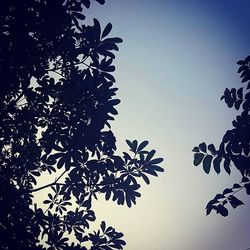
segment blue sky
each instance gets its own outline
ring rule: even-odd
[[[116,68],[115,74],[119,91],[118,95],[122,102],[118,108],[119,114],[113,124],[113,130],[117,138],[118,153],[127,150],[125,139],[149,140],[152,147],[157,150],[157,155],[165,159],[163,166],[166,171],[148,185],[142,185],[142,196],[135,207],[129,209],[124,206],[118,206],[110,202],[105,202],[102,198],[95,204],[96,214],[99,221],[104,220],[124,233],[127,244],[125,249],[132,250],[166,249],[173,250],[244,250],[250,246],[249,233],[250,229],[249,200],[245,194],[241,195],[246,205],[234,210],[230,209],[228,217],[224,218],[215,214],[205,216],[205,205],[215,195],[239,180],[240,176],[235,170],[230,177],[224,173],[218,176],[214,173],[206,175],[200,167],[194,167],[192,163],[193,157],[191,149],[203,141],[218,145],[225,131],[231,128],[231,122],[235,115],[234,111],[228,109],[224,103],[219,100],[225,88],[238,87],[240,83],[236,62],[249,54],[250,34],[249,30],[250,2],[246,0],[189,1],[171,0],[162,1],[136,0],[107,0],[104,6],[93,4],[87,14],[89,23],[95,16],[104,27],[110,21],[113,25],[112,35],[121,37],[125,41],[121,45],[115,62]]]

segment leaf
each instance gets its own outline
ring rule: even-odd
[[[243,98],[243,88],[242,87],[237,90],[237,94],[238,98]]]
[[[240,60],[236,63],[239,65],[244,65],[246,63],[244,62],[246,61]]]
[[[100,39],[101,27],[99,22],[96,18],[92,19],[94,20],[95,36],[96,36],[98,40]]]
[[[250,89],[250,81],[247,86],[247,90]]]
[[[243,83],[249,80],[250,80],[250,78],[247,74],[246,76],[242,78],[241,82]]]
[[[106,43],[102,43],[99,47],[98,53],[99,52],[107,50],[111,50],[110,51],[112,50],[119,51],[119,50],[118,46],[114,43],[104,42]],[[105,55],[105,52],[104,53]]]
[[[105,232],[106,226],[106,225],[105,221],[102,221],[100,226],[103,232]]]
[[[132,160],[130,155],[128,153],[124,152],[123,153],[124,156],[123,156],[126,163],[127,163],[127,162]]]
[[[248,67],[245,65],[241,65],[243,66],[240,66],[237,72],[237,73],[241,73],[243,71],[248,70]]]
[[[82,0],[82,2],[86,8],[89,8],[90,6],[90,0]]]
[[[233,192],[232,189],[227,188],[223,191],[223,195],[225,195]]]
[[[122,191],[118,191],[118,200],[117,201],[118,205],[123,205],[124,203],[124,193]]]
[[[159,166],[155,165],[152,165],[149,167],[156,171],[160,172],[164,172],[164,169]]]
[[[146,169],[142,171],[145,173],[149,173],[147,174],[153,175],[157,177],[158,176],[156,172],[152,169]]]
[[[230,175],[231,171],[231,170],[229,166],[230,165],[230,161],[227,157],[224,162],[224,168],[226,172]]]
[[[223,216],[226,217],[224,216],[228,216],[228,212],[227,207],[226,209],[223,205],[219,204],[217,207],[217,213],[219,213]]]
[[[246,192],[249,196],[250,194],[250,184],[245,184],[244,187],[246,188]]]
[[[145,157],[143,152],[145,151],[142,151],[139,153],[139,157],[142,162],[144,162],[145,161]]]
[[[103,250],[112,250],[111,246],[112,248],[112,245],[107,246],[109,245],[102,245],[100,249]]]
[[[54,200],[52,194],[50,193],[49,192],[48,196],[50,200]]]
[[[105,2],[105,0],[96,0],[99,4],[103,5]]]
[[[126,196],[126,203],[129,208],[132,206],[131,199],[129,195],[127,193]]]
[[[210,205],[212,206],[207,206],[206,211],[206,215],[209,215],[210,214],[212,210],[218,208],[214,205]]]
[[[112,38],[108,38],[103,40],[103,42],[117,43],[121,43],[124,41],[120,38],[116,37]]]
[[[199,152],[199,148],[198,147],[194,147],[192,150],[192,152]]]
[[[105,199],[108,200],[110,199],[111,195],[111,191],[112,190],[108,189],[105,195]]]
[[[240,185],[236,183],[236,184],[233,185],[233,188],[241,188],[241,185]]]
[[[111,65],[113,66],[110,66],[103,68],[104,71],[109,72],[114,72],[115,70],[115,66]]]
[[[152,165],[161,163],[163,160],[163,158],[156,158],[148,162],[149,165]]]
[[[147,146],[149,142],[148,141],[144,141],[141,143],[140,144],[138,147],[137,152],[139,152]]]
[[[249,63],[250,59],[250,55],[248,55],[245,59],[245,63]]]
[[[238,99],[235,103],[234,105],[236,110],[240,110],[239,109],[243,101],[242,99]]]
[[[218,174],[220,173],[220,164],[222,160],[223,159],[219,156],[215,158],[213,162],[215,172]]]
[[[146,184],[150,184],[150,181],[148,177],[143,173],[141,173],[141,175],[143,179],[146,183]]]
[[[218,200],[213,199],[209,201],[206,207],[207,208],[219,202],[218,201]]]
[[[146,162],[149,162],[153,157],[156,152],[155,150],[151,150],[147,155],[146,158]]]
[[[79,232],[75,231],[74,233],[76,238],[79,242],[82,242],[83,234]]]
[[[137,140],[133,140],[132,142],[128,140],[126,140],[126,141],[130,148],[132,152],[136,153],[137,146],[138,144]]]
[[[66,157],[64,156],[60,158],[57,164],[57,165],[59,169],[62,168],[65,163],[66,159]]]
[[[113,106],[114,106],[118,105],[121,101],[118,99],[111,99],[108,103],[112,105]],[[134,142],[133,140],[132,145]]]
[[[115,77],[114,79],[113,75],[110,74],[105,72],[102,72],[102,75],[106,78],[112,82],[115,82]]]
[[[210,155],[206,155],[203,161],[203,168],[206,173],[209,174],[211,166],[211,162],[213,157]]]
[[[207,151],[207,147],[205,142],[201,142],[203,143],[199,144],[199,148],[202,152],[206,153]]]
[[[214,200],[219,201],[217,200],[221,199],[226,197],[222,194],[217,194],[214,199]]]
[[[133,140],[132,145],[133,143],[133,152],[136,152],[137,151],[138,141],[137,140]]]
[[[102,33],[101,38],[102,38],[108,35],[110,32],[112,28],[112,24],[110,23],[108,23],[104,29]]]
[[[229,202],[234,209],[238,206],[240,205],[244,205],[244,203],[240,200],[234,196],[229,196],[228,201],[229,199]]]
[[[209,144],[208,146],[208,150],[212,153],[210,154],[216,155],[217,152],[214,145],[213,144]]]
[[[249,182],[249,178],[248,178],[244,176],[241,181],[242,182]]]
[[[131,141],[130,140],[126,140],[126,142],[130,148],[131,150],[133,147],[133,145]]]
[[[202,153],[195,153],[194,156],[193,164],[196,166],[198,166],[201,162],[204,156],[204,154]]]

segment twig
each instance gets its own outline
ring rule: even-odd
[[[62,176],[68,171],[66,169],[55,181],[51,183],[35,189],[30,190],[30,192],[36,192],[51,186],[57,184],[57,183]]]

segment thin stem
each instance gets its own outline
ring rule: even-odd
[[[16,106],[17,104],[23,96],[23,92],[22,91],[18,97],[17,96],[16,102]]]
[[[18,107],[19,107],[29,104],[27,103],[22,103],[24,104],[15,105]]]
[[[225,198],[225,199],[218,204],[223,204],[223,202],[229,200],[229,197],[232,196],[233,196],[238,192],[244,188],[244,186],[242,186],[237,190],[235,191],[230,195],[226,197]]]
[[[67,68],[81,64],[85,64],[86,65],[84,62],[86,59],[78,63],[72,64],[74,65],[68,65],[59,67],[55,68],[57,67],[50,69],[45,70],[47,71],[51,71],[55,72],[55,70],[59,70],[62,69]],[[89,66],[88,64],[87,66]]]
[[[57,183],[62,176],[68,171],[66,169],[55,181],[51,183],[35,189],[30,190],[30,192],[36,192],[51,186],[57,184]]]
[[[56,70],[58,69],[54,70],[46,70],[49,71],[54,71],[52,72],[56,73],[62,77],[65,78],[65,76],[64,76],[58,72]]]
[[[91,50],[89,54],[88,54],[83,58],[81,59],[83,60],[79,62],[74,64],[58,67],[57,68],[55,67],[51,69],[47,69],[47,71],[52,71],[62,76],[59,72],[56,72],[56,70],[58,70],[74,66],[81,64],[83,64],[88,67],[92,67],[85,63],[85,62],[90,55],[91,51],[92,52]]]

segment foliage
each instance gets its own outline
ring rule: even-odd
[[[7,0],[0,3],[0,77],[1,81],[0,102],[0,164],[0,230],[1,236],[0,249],[57,249],[86,249],[89,244],[91,249],[122,249],[126,242],[122,239],[123,235],[102,221],[99,230],[89,234],[90,223],[96,220],[91,201],[101,195],[105,195],[106,201],[111,199],[120,205],[133,206],[139,196],[140,179],[149,184],[149,175],[156,175],[164,170],[158,165],[163,159],[154,157],[156,150],[146,150],[147,142],[127,141],[131,153],[124,152],[123,156],[116,155],[116,138],[112,132],[110,123],[117,114],[116,106],[121,101],[115,98],[117,88],[113,87],[115,79],[112,73],[115,69],[113,62],[115,58],[114,51],[118,51],[117,44],[123,41],[117,37],[108,37],[113,25],[109,23],[102,29],[97,19],[93,19],[93,25],[84,25],[83,7],[89,8],[90,0]],[[34,192],[48,191],[43,207],[37,207],[34,201]],[[47,174],[56,176],[56,180],[38,188],[37,184],[38,178]],[[77,239],[71,244],[69,238],[73,236]],[[45,245],[39,244],[41,238],[45,241]],[[95,0],[103,5],[105,0]]]
[[[229,108],[234,108],[241,112],[232,123],[233,129],[226,131],[226,132],[218,149],[212,144],[207,145],[205,142],[201,143],[198,147],[194,147],[193,151],[194,153],[194,165],[197,166],[202,164],[204,170],[208,175],[212,167],[213,167],[216,173],[220,174],[222,166],[229,176],[232,168],[236,168],[241,173],[242,177],[241,182],[234,184],[232,188],[226,188],[222,194],[217,194],[214,199],[209,202],[206,207],[207,215],[213,210],[225,217],[228,215],[228,210],[224,205],[229,204],[234,208],[245,204],[234,195],[241,190],[245,190],[248,195],[250,194],[250,116],[249,112],[250,108],[250,55],[243,60],[238,61],[237,64],[240,65],[238,73],[241,73],[241,82],[245,85],[236,90],[234,87],[230,90],[226,88],[220,100],[224,100]]]

